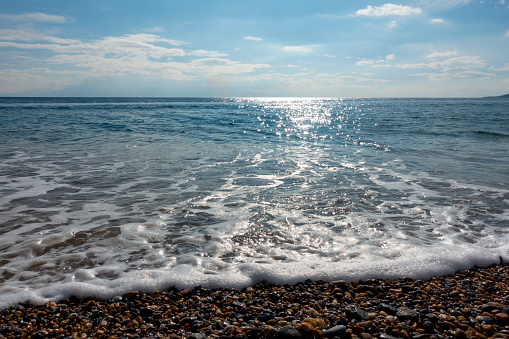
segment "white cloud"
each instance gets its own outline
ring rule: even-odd
[[[423,12],[420,8],[414,8],[409,6],[397,5],[388,3],[381,6],[374,6],[368,5],[367,8],[359,10],[356,13],[357,16],[369,16],[373,17],[392,16],[406,16],[420,14]]]
[[[36,13],[12,14],[0,14],[0,19],[4,20],[15,21],[33,21],[37,22],[56,23],[64,23],[68,20],[64,17],[59,15],[47,14],[38,12]]]
[[[444,20],[439,18],[434,18],[436,19],[430,19],[429,22],[433,24],[438,24],[446,22]]]
[[[375,63],[375,60],[371,59],[364,59],[355,63],[357,64],[355,65],[360,66],[366,66],[371,65]]]
[[[204,59],[197,59],[186,65],[187,71],[194,71],[191,73],[195,74],[209,76],[216,76],[224,74],[237,74],[250,73],[254,71],[259,68],[264,68],[269,67],[269,65],[263,64],[243,64],[238,61],[232,61],[227,59],[215,58],[206,58]]]
[[[252,36],[247,36],[242,39],[246,40],[259,41],[263,41],[263,38],[256,37]]]
[[[385,56],[385,58],[373,59],[364,59],[355,63],[358,66],[364,66],[381,67],[385,67],[389,66],[390,61],[396,60],[396,58],[395,54],[390,54]]]
[[[314,49],[310,46],[300,45],[302,46],[285,46],[281,49],[285,52],[294,53],[306,54],[309,54],[314,52]]]
[[[469,70],[475,68],[482,68],[486,67],[486,62],[477,56],[461,56],[463,57],[452,58],[440,61],[433,61],[428,63],[422,62],[424,63],[411,64],[397,65],[397,67],[405,69],[430,68],[433,69],[440,69],[447,72],[454,70]]]
[[[216,51],[198,50],[194,50],[192,51],[187,51],[186,50],[185,55],[188,55],[200,57],[208,57],[215,58],[228,56],[228,54],[222,53]]]
[[[391,21],[388,26],[390,28],[396,28],[398,25],[396,21]]]
[[[438,62],[438,67],[445,69],[443,70],[463,69],[467,70],[473,68],[481,68],[486,67],[486,63],[478,56],[462,56],[464,57],[459,57],[443,60],[445,61]]]
[[[391,61],[396,59],[396,58],[395,54],[390,54],[386,56],[385,59],[386,62]]]
[[[481,72],[477,71],[465,71],[461,73],[465,75],[476,75],[484,77],[490,77],[496,75],[492,73]]]
[[[105,37],[101,39],[89,42],[67,39],[61,39],[57,37],[49,36],[35,32],[28,31],[6,30],[0,30],[0,46],[5,47],[13,47],[25,49],[45,49],[52,50],[58,53],[108,54],[113,56],[118,55],[145,55],[155,58],[190,55],[194,52],[201,56],[205,56],[203,52],[199,50],[188,53],[182,49],[178,48],[171,48],[157,45],[156,43],[175,45],[183,45],[185,42],[161,38],[160,36],[149,34],[139,34],[110,37]],[[1,39],[11,41],[16,40],[30,43],[7,42]],[[34,41],[46,41],[51,44],[39,43],[31,43]],[[217,56],[217,52],[210,52]],[[226,54],[220,54],[222,57]]]
[[[483,78],[489,78],[495,75],[491,73],[480,72],[476,71],[460,71],[458,72],[453,72],[431,73],[427,73],[411,74],[411,76],[424,77],[431,81],[450,80],[457,78],[465,78],[473,76]]]
[[[509,29],[506,34],[505,33],[504,37],[509,37]]]
[[[79,40],[69,39],[64,39],[52,36],[50,36],[40,32],[26,29],[0,29],[0,40],[32,42],[37,41],[45,41],[58,44],[72,44],[79,43]]]
[[[509,71],[509,63],[506,63],[505,65],[500,68],[490,67],[491,70],[498,71]]]
[[[433,53],[425,57],[430,58],[440,58],[445,57],[454,56],[458,54],[458,51],[456,50],[452,50],[454,51],[438,52],[434,51]]]
[[[200,50],[186,50],[181,48],[169,47],[167,45],[183,45],[185,42],[168,39],[152,34],[139,34],[105,37],[101,39],[92,41],[67,40],[27,31],[4,30],[5,36],[0,30],[0,47],[6,47],[22,49],[40,49],[54,51],[54,55],[38,61],[53,64],[66,64],[69,69],[85,73],[82,77],[92,77],[100,75],[122,75],[133,74],[154,77],[166,77],[170,76],[175,79],[186,79],[201,76],[215,76],[223,74],[239,74],[251,72],[257,69],[270,66],[265,64],[247,64],[226,59],[227,54],[216,51]],[[186,57],[184,60],[174,61],[174,59]]]
[[[48,89],[55,90],[59,90],[71,85],[76,84],[79,80],[82,72],[75,72],[63,71],[59,72],[50,70],[45,68],[32,68],[30,69],[22,70],[6,69],[0,70],[0,93],[7,94],[12,94],[35,90],[44,91]]]

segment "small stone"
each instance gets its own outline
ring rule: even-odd
[[[257,319],[262,322],[266,322],[273,318],[273,314],[270,312],[265,312],[258,315]]]
[[[326,325],[324,321],[322,319],[316,318],[307,318],[302,321],[305,322],[310,323],[314,328],[319,329],[325,329]]]
[[[278,339],[301,339],[302,337],[298,330],[291,326],[284,326],[275,334],[275,338]]]
[[[340,337],[345,333],[347,329],[346,326],[342,325],[338,325],[328,329],[321,332],[322,336],[328,338],[333,338],[337,336]]]
[[[496,332],[496,328],[492,325],[482,325],[482,327],[481,327],[484,334],[488,334],[488,335],[492,334]]]
[[[455,339],[467,339],[467,337],[464,331],[460,329],[457,329],[454,333],[454,335]]]
[[[116,303],[119,302],[121,302],[123,300],[122,296],[117,296],[113,297],[112,301]]]
[[[350,305],[344,308],[344,310],[347,318],[361,321],[365,321],[370,319],[368,314],[366,312],[355,305]]]
[[[152,317],[154,313],[154,310],[151,309],[146,307],[144,307],[140,309],[140,316],[143,318]]]
[[[271,337],[275,335],[278,331],[272,326],[268,325],[263,328],[263,333],[268,336]]]
[[[300,326],[300,331],[301,331],[305,333],[313,333],[315,332],[315,328],[309,323],[305,322],[302,322]]]
[[[422,326],[426,333],[432,334],[435,333],[435,326],[432,322],[428,321],[425,321],[422,325]]]
[[[459,290],[454,290],[456,291],[451,291],[453,292],[449,293],[449,296],[454,298],[458,297],[461,293]]]
[[[387,316],[384,321],[385,324],[389,326],[391,326],[393,324],[395,320],[393,316]]]
[[[123,299],[127,299],[128,300],[133,298],[140,293],[136,292],[137,291],[129,291],[131,292],[127,292],[124,294],[122,296]]]
[[[482,307],[482,311],[484,312],[493,313],[493,311],[497,310],[498,311],[502,311],[502,310],[504,307],[505,306],[497,302],[488,302],[488,303],[483,305]]]
[[[473,330],[469,330],[465,332],[466,337],[469,338],[476,336],[477,332]]]
[[[394,307],[384,303],[382,303],[378,305],[378,310],[379,310],[391,315],[396,315],[397,311],[397,308]]]
[[[419,318],[417,311],[407,308],[409,307],[402,306],[397,309],[397,313],[396,314],[398,318],[399,319],[403,321],[408,320],[416,322]]]
[[[364,330],[368,330],[369,328],[373,326],[373,322],[371,321],[367,321],[363,322],[360,322],[358,325],[364,328]]]
[[[260,328],[256,327],[255,328],[251,328],[247,333],[247,337],[245,338],[252,339],[256,339],[261,337],[262,335],[262,331]]]
[[[346,281],[342,280],[336,280],[338,281],[334,281],[330,282],[330,285],[341,287],[343,287],[347,285]]]
[[[494,323],[494,319],[490,316],[479,316],[475,318],[479,323],[483,324],[492,324]]]
[[[501,326],[504,326],[509,325],[509,315],[505,313],[498,313],[496,314],[495,315],[495,319],[497,324]]]
[[[363,327],[359,325],[354,325],[352,329],[352,330],[354,334],[359,335],[365,332],[365,331],[364,327]]]
[[[312,308],[308,310],[308,314],[313,317],[315,317],[319,316],[319,315],[318,311],[313,308]]]
[[[399,339],[399,338],[389,334],[385,333],[381,333],[380,336],[381,339]]]

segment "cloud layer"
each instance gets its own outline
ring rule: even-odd
[[[418,8],[414,8],[409,6],[397,5],[388,3],[381,6],[374,6],[368,5],[367,8],[358,10],[356,13],[357,16],[383,17],[388,16],[404,16],[417,15],[422,13],[422,9]]]
[[[30,21],[50,23],[64,23],[68,20],[64,17],[59,15],[47,14],[38,12],[36,13],[14,14],[0,14],[0,20],[19,21],[25,21],[23,22]]]
[[[475,13],[488,7],[500,11],[501,0],[483,5],[467,0],[417,0],[409,5],[380,2],[376,5],[364,0],[350,4],[353,8],[336,7],[326,15],[317,14],[324,8],[317,8],[314,13],[297,2],[292,14],[269,12],[276,20],[267,21],[266,13],[242,12],[242,24],[234,8],[230,11],[196,17],[196,11],[175,14],[176,22],[155,11],[145,15],[151,20],[119,21],[99,25],[90,25],[90,16],[83,16],[75,9],[61,9],[67,13],[77,13],[75,18],[45,13],[42,4],[40,10],[22,14],[0,14],[0,94],[38,95],[45,93],[84,95],[81,91],[91,89],[95,95],[109,95],[99,88],[115,90],[114,95],[123,95],[122,89],[129,89],[128,95],[137,95],[139,88],[145,86],[150,89],[171,88],[157,95],[312,95],[391,96],[405,93],[432,96],[463,91],[464,86],[481,87],[486,92],[509,84],[504,41],[509,37],[506,22],[490,25],[491,32],[476,32],[472,39],[466,39],[482,21],[487,15],[471,17],[467,20],[451,12],[462,6],[477,6],[476,10],[462,9],[462,13]],[[497,40],[501,42],[494,48],[485,42]],[[108,18],[111,13],[90,11]]]

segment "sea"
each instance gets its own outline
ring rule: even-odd
[[[0,308],[23,302],[43,303],[73,296],[102,298],[115,297],[132,290],[148,292],[175,287],[242,288],[263,281],[292,284],[309,279],[358,281],[370,278],[391,279],[402,278],[423,279],[470,268],[509,261],[509,100],[489,99],[222,98],[5,98],[0,98]]]

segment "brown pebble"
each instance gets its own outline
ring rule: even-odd
[[[454,335],[455,339],[467,339],[467,337],[465,333],[465,332],[460,329],[457,329],[454,333]]]
[[[123,299],[127,299],[127,300],[135,298],[139,293],[140,292],[133,291],[129,291],[131,292],[127,292],[124,294],[122,296]]]
[[[365,332],[365,331],[364,327],[363,327],[359,325],[354,325],[352,329],[353,333],[359,335]]]
[[[498,325],[503,326],[509,325],[509,315],[505,313],[497,313],[496,315],[495,313],[495,318]]]
[[[490,335],[488,334],[492,334],[496,332],[496,328],[492,325],[482,325],[482,328],[481,326],[483,333]]]
[[[300,326],[300,331],[307,333],[313,333],[315,332],[315,328],[309,323],[305,322],[302,322]]]
[[[266,325],[263,329],[263,333],[268,336],[270,337],[274,336],[277,332],[277,329],[272,326],[268,325]]]

